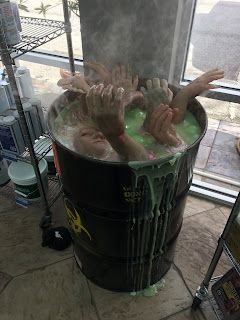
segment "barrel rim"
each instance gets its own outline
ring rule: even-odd
[[[131,161],[114,161],[102,160],[95,158],[83,155],[80,154],[68,148],[58,141],[54,135],[51,129],[51,126],[49,118],[49,113],[50,113],[54,103],[59,97],[52,103],[52,104],[49,109],[47,115],[47,126],[49,134],[54,143],[58,145],[66,151],[75,156],[75,158],[79,158],[82,160],[89,161],[93,163],[96,163],[100,165],[106,165],[116,167],[128,167],[129,169],[129,163],[133,162]],[[186,152],[198,145],[203,138],[206,133],[208,125],[208,121],[207,114],[204,108],[199,101],[195,98],[194,98],[188,103],[187,110],[193,101],[198,107],[200,107],[202,113],[205,121],[205,126],[201,134],[196,141],[190,145],[185,149],[184,148],[184,152]],[[141,163],[146,165],[146,166],[154,164],[152,163],[154,162],[158,162],[155,160],[144,160],[146,161],[141,161]],[[61,96],[65,95],[65,94],[70,91],[66,90]],[[173,156],[177,154],[177,152],[170,155]],[[179,90],[175,88],[177,87],[171,86],[172,87],[176,89],[174,90]],[[156,160],[161,160],[161,158],[160,158]]]

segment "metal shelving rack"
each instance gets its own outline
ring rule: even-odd
[[[13,46],[8,47],[8,51],[13,59],[17,58],[26,53],[33,50],[38,47],[60,36],[65,33],[65,26],[63,21],[48,20],[39,18],[25,17],[21,17],[21,24],[22,28],[21,37],[21,42]]]
[[[236,260],[231,252],[231,251],[226,242],[226,238],[227,239],[232,227],[235,220],[240,213],[240,191],[234,205],[224,229],[218,241],[218,244],[207,272],[203,281],[200,285],[196,292],[192,305],[192,309],[195,310],[200,306],[202,302],[207,301],[209,302],[215,314],[217,319],[223,320],[223,315],[209,291],[209,285],[213,282],[222,277],[212,278],[214,272],[221,257],[223,252],[224,252],[235,269],[240,275],[240,264]]]
[[[39,161],[46,156],[48,152],[52,149],[52,142],[50,137],[48,134],[44,134],[38,139],[38,143],[34,145],[34,149],[35,155],[38,161]],[[25,147],[25,151],[21,154],[17,155],[6,152],[7,151],[0,150],[0,156],[1,156],[11,161],[22,161],[31,164],[31,156],[29,151],[27,147]]]
[[[62,0],[64,15],[64,21],[65,22],[34,18],[21,18],[23,30],[21,34],[22,40],[19,44],[10,47],[7,44],[2,24],[0,19],[0,42],[1,58],[4,66],[5,66],[13,93],[16,106],[23,131],[24,139],[26,142],[26,152],[12,160],[30,162],[34,169],[36,176],[41,197],[40,203],[41,203],[44,213],[40,223],[40,227],[45,228],[51,225],[51,213],[50,208],[60,193],[61,189],[57,178],[50,179],[49,184],[48,196],[46,193],[39,170],[38,163],[46,154],[51,149],[50,142],[49,146],[43,149],[35,150],[34,149],[24,113],[21,100],[18,91],[13,69],[14,59],[61,35],[61,34],[66,33],[69,59],[69,65],[71,73],[74,75],[75,71],[72,42],[71,31],[71,25],[69,15],[68,0]],[[7,186],[5,190],[6,192],[10,192],[11,186]],[[1,154],[7,157],[10,157],[9,153],[4,155],[2,151]]]

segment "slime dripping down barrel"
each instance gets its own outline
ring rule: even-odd
[[[201,104],[194,98],[189,104],[188,109],[197,119],[201,128],[201,136],[182,153],[171,155],[158,160],[139,162],[115,162],[103,161],[83,156],[67,148],[54,136],[53,123],[58,113],[65,107],[67,102],[75,99],[75,93],[65,92],[51,106],[48,116],[48,124],[54,144],[56,164],[62,181],[64,192],[64,202],[71,232],[73,237],[75,258],[85,276],[99,286],[109,290],[130,292],[142,290],[159,281],[170,268],[173,261],[176,242],[181,229],[186,198],[191,184],[195,160],[200,142],[206,132],[207,124],[207,116]]]

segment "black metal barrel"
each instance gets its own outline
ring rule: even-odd
[[[172,265],[177,238],[181,229],[186,198],[192,180],[193,168],[200,142],[206,132],[207,122],[206,112],[195,98],[189,103],[188,108],[197,118],[201,128],[201,137],[187,149],[185,153],[173,163],[168,159],[160,161],[160,166],[157,161],[147,161],[141,165],[140,171],[129,163],[118,163],[102,161],[82,156],[66,148],[55,137],[52,129],[54,119],[65,103],[64,101],[74,99],[74,95],[67,92],[55,101],[49,111],[48,123],[54,144],[55,157],[63,185],[65,196],[64,200],[66,211],[74,242],[75,257],[82,271],[91,281],[104,288],[116,291],[137,291],[145,288],[159,281]],[[158,171],[150,184],[147,174],[141,174],[141,170],[147,172]],[[153,194],[153,188],[161,191],[156,198]]]

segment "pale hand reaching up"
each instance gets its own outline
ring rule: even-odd
[[[169,104],[171,102],[173,95],[172,91],[168,88],[168,84],[166,80],[165,79],[153,78],[151,81],[150,79],[146,81],[146,87],[148,88],[141,87],[141,92],[142,92],[144,96],[145,104],[147,111],[151,113],[152,112],[154,108],[158,107],[161,103],[165,104]]]
[[[145,121],[144,126],[145,130],[151,134],[157,141],[158,143],[175,147],[180,145],[181,141],[178,137],[174,126],[172,123],[173,116],[173,112],[172,110],[168,105],[160,104],[158,107],[154,108],[154,109],[147,121]]]
[[[90,61],[85,63],[85,65],[96,72],[100,77],[100,81],[104,83],[104,85],[112,84],[115,92],[118,88],[122,87],[125,91],[126,92],[131,91],[135,91],[137,90],[138,82],[138,76],[133,76],[133,72],[131,67],[129,64],[125,66],[121,64],[117,65],[111,72],[102,64],[94,61]]]
[[[91,88],[86,97],[89,110],[91,110],[91,117],[93,121],[100,131],[102,132],[109,142],[114,150],[117,152],[121,159],[125,161],[142,160],[148,160],[148,154],[144,147],[135,141],[128,135],[125,133],[124,116],[125,109],[124,88],[118,88],[115,94],[113,85],[109,85],[105,87],[101,84]]]
[[[57,83],[57,85],[61,87],[65,90],[67,90],[78,93],[87,93],[90,89],[91,84],[85,77],[80,74],[75,74],[73,77],[70,72],[62,69],[60,69],[60,72],[61,78]]]
[[[187,109],[187,105],[189,101],[189,99],[193,98],[205,91],[205,90],[214,89],[221,87],[221,86],[209,83],[215,80],[218,80],[224,77],[224,71],[220,69],[214,69],[212,70],[207,72],[197,78],[185,87],[179,91],[175,97],[173,99],[170,105],[173,109],[177,108],[177,110],[175,110],[175,115],[173,121],[174,123],[178,123],[182,121],[184,119],[185,113]]]

